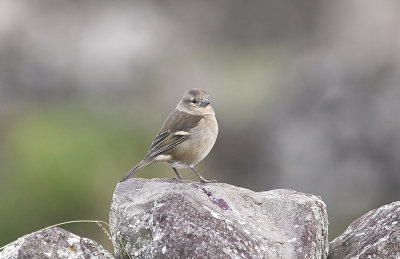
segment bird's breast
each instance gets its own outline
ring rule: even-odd
[[[189,134],[188,139],[171,150],[172,159],[177,163],[181,164],[185,164],[188,166],[193,166],[205,158],[211,150],[214,145],[217,138],[218,132],[218,125],[216,119],[214,115],[208,115],[203,118],[195,128],[189,130],[190,136]]]

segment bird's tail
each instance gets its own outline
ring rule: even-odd
[[[153,159],[146,158],[141,161],[128,172],[120,181],[121,182],[123,182],[130,178],[131,176],[141,169],[148,165],[154,161]]]

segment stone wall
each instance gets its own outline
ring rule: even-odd
[[[390,204],[369,212],[353,222],[345,232],[328,245],[328,216],[325,204],[320,197],[285,189],[257,192],[223,183],[201,184],[190,181],[177,181],[173,179],[140,179],[136,178],[117,185],[113,195],[109,219],[113,241],[116,245],[112,254],[94,241],[80,237],[62,229],[54,227],[32,233],[22,237],[0,250],[0,258],[160,258],[400,258],[400,201]]]

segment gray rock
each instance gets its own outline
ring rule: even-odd
[[[329,258],[341,258],[400,258],[400,201],[397,201],[366,213],[363,216],[351,223],[345,232],[330,243],[330,247]]]
[[[132,257],[147,258],[301,258],[326,258],[328,251],[328,224],[326,206],[319,197],[288,190],[276,190],[264,192],[256,192],[222,183],[217,183],[202,185],[198,183],[187,181],[178,182],[173,179],[140,179],[136,178],[118,184],[114,193],[110,213],[110,223],[114,240],[124,245],[116,248],[115,253],[124,258],[124,248]]]
[[[54,227],[44,230],[38,231],[22,237],[4,248],[4,250],[0,251],[0,258],[3,259],[26,258],[69,258],[89,258],[93,259],[98,258],[115,258],[114,256],[97,243],[87,238],[83,238],[76,235],[61,228]]]

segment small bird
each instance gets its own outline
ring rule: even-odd
[[[214,111],[210,104],[209,96],[204,90],[198,89],[193,89],[186,92],[176,107],[170,114],[164,122],[160,131],[153,141],[146,156],[119,181],[123,182],[130,178],[133,174],[151,163],[159,161],[169,163],[173,169],[178,179],[183,180],[176,169],[189,168],[199,177],[201,183],[216,182],[207,180],[193,167],[206,157],[212,148],[216,140],[218,133],[218,126]]]

